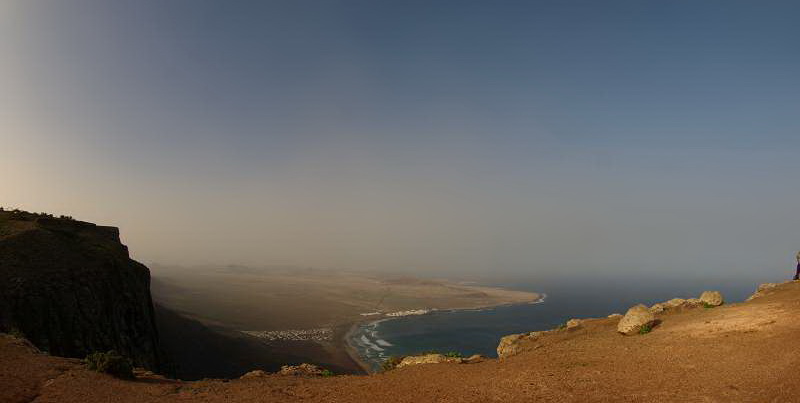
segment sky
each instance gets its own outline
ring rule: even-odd
[[[733,276],[783,275],[793,268],[794,253],[800,248],[800,73],[800,3],[767,1],[303,1],[48,1],[4,0],[0,10],[0,204],[120,227],[134,258],[149,263],[194,265],[199,264],[291,265],[440,273],[616,275]]]

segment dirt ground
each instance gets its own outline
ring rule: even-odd
[[[20,340],[5,336],[0,339],[0,402],[14,402],[259,402],[603,402],[800,402],[800,305],[800,281],[778,286],[754,301],[709,309],[697,308],[660,315],[661,323],[649,334],[622,337],[615,330],[617,320],[608,318],[588,320],[579,328],[554,332],[545,336],[527,352],[502,360],[492,360],[471,364],[434,364],[408,367],[372,376],[339,376],[315,379],[272,375],[251,379],[184,382],[143,375],[134,381],[124,381],[88,371],[78,361],[37,354]]]

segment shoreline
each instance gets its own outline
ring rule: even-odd
[[[537,299],[525,302],[513,302],[491,305],[463,308],[450,308],[442,309],[432,308],[430,312],[422,315],[411,315],[392,317],[382,317],[379,319],[363,319],[350,322],[348,331],[343,336],[344,340],[338,340],[348,355],[368,376],[379,372],[373,370],[371,365],[363,359],[357,347],[352,344],[352,339],[355,332],[363,325],[368,325],[391,320],[396,320],[411,317],[428,315],[432,313],[439,312],[449,313],[450,312],[473,311],[491,310],[493,309],[511,306],[543,303],[547,297],[547,293],[536,293]]]
[[[353,334],[357,331],[362,324],[370,322],[363,320],[361,321],[357,321],[350,324],[348,329],[345,333],[343,337],[342,343],[344,350],[351,359],[351,360],[355,362],[366,375],[370,375],[375,373],[372,368],[361,356],[357,348],[351,342]]]

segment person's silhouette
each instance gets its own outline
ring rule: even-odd
[[[797,267],[796,268],[796,273],[793,279],[794,280],[799,280],[800,278],[800,252],[799,250],[796,256]]]

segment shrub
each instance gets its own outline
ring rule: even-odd
[[[703,302],[703,307],[707,309],[714,308],[715,306],[707,302]]]
[[[642,326],[639,331],[639,334],[646,334],[652,331],[653,327],[651,324],[646,324]]]
[[[335,374],[331,371],[327,369],[325,369],[321,372],[321,376],[326,377],[334,376]]]
[[[127,379],[132,379],[134,376],[131,362],[127,358],[119,355],[116,351],[112,350],[107,352],[96,352],[88,355],[85,359],[88,369],[107,374],[120,378]]]
[[[7,333],[16,338],[22,339],[26,338],[24,333],[19,329],[15,327],[13,327],[9,330],[9,332]]]
[[[445,353],[444,355],[449,358],[462,358],[462,354],[458,352],[452,351]]]
[[[400,362],[401,362],[404,357],[402,356],[391,356],[385,360],[381,365],[381,368],[383,372],[389,371],[395,369]]]

